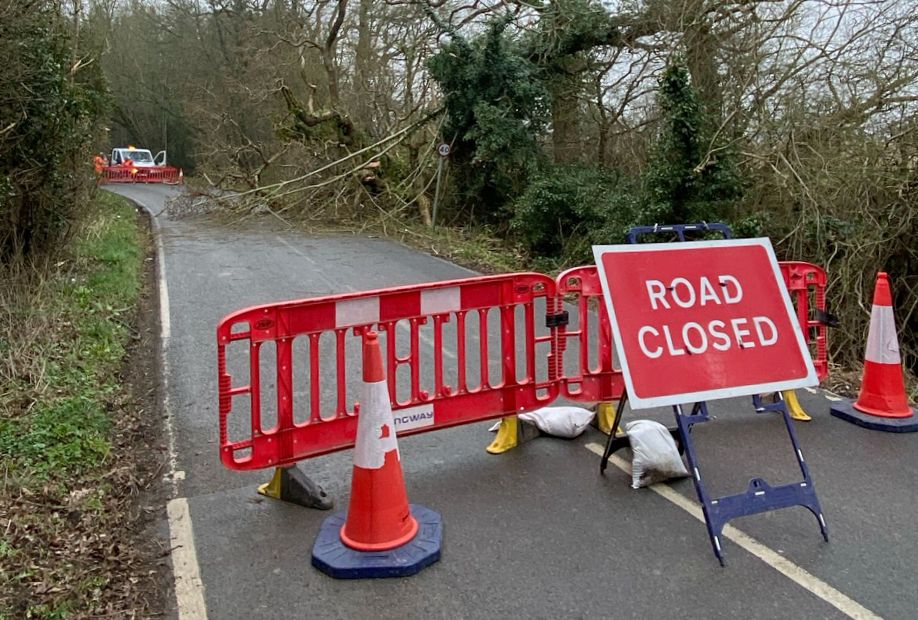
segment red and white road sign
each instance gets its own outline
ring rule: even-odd
[[[813,386],[819,382],[769,239],[752,239],[655,244],[593,246],[612,329],[632,408],[644,408]]]

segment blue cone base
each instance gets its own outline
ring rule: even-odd
[[[906,418],[886,418],[868,414],[854,408],[852,400],[845,400],[832,403],[830,410],[831,415],[868,429],[889,432],[903,433],[910,432],[918,432],[918,415],[914,415],[915,411],[913,408],[913,416]]]
[[[399,547],[387,551],[363,552],[349,548],[340,540],[340,531],[346,520],[346,512],[338,512],[325,519],[315,541],[312,554],[312,565],[329,576],[339,579],[352,579],[402,577],[413,575],[440,559],[443,527],[441,514],[423,506],[411,504],[409,509],[419,525],[418,532],[411,541]]]

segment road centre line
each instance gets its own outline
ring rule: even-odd
[[[317,267],[317,263],[304,252],[289,242],[279,235],[275,235],[275,237],[278,241],[312,265]],[[325,275],[318,267],[313,274],[333,291],[341,284],[334,281]],[[352,287],[347,287],[351,291],[355,290]]]
[[[733,542],[806,590],[837,609],[848,617],[858,620],[881,620],[881,616],[864,607],[848,596],[734,526],[728,524],[723,529],[723,536]],[[698,503],[683,496],[666,483],[658,483],[648,488],[688,513],[703,524],[704,518],[701,507]],[[631,468],[629,463],[617,455],[612,455],[609,462],[630,475]],[[600,456],[604,454],[604,447],[597,443],[584,444],[586,449]]]

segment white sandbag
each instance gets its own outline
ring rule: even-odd
[[[639,488],[670,479],[689,476],[674,440],[665,426],[657,422],[649,420],[637,420],[624,425],[633,452],[632,467],[632,488]]]
[[[549,435],[565,438],[573,438],[579,436],[591,422],[596,413],[583,408],[570,406],[543,407],[534,411],[521,414],[518,417],[520,421],[533,424],[543,432]]]

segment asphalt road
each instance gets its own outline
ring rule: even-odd
[[[173,220],[162,212],[165,200],[177,191],[163,186],[128,186],[112,189],[150,210],[159,222],[164,252],[170,329],[165,376],[176,453],[175,505],[186,506],[192,554],[177,561],[179,604],[170,613],[193,619],[196,599],[209,618],[411,618],[548,617],[829,618],[855,616],[858,609],[887,618],[915,618],[918,598],[913,576],[918,560],[918,436],[869,432],[829,416],[826,395],[800,391],[800,399],[815,421],[796,426],[830,528],[831,542],[824,544],[814,518],[801,507],[739,519],[733,523],[782,561],[764,560],[729,541],[724,545],[729,565],[722,569],[712,554],[703,525],[668,498],[647,489],[631,490],[629,476],[614,467],[598,475],[599,457],[585,446],[602,443],[605,437],[592,430],[574,440],[539,438],[499,457],[485,453],[489,424],[476,424],[401,439],[400,446],[410,500],[441,512],[446,523],[442,561],[408,579],[351,582],[330,579],[310,566],[310,547],[326,513],[263,499],[254,491],[270,472],[240,473],[224,469],[219,463],[214,329],[221,316],[247,305],[393,285],[450,279],[470,275],[466,269],[387,241],[354,236],[308,236],[262,221],[247,230],[228,230],[201,218]],[[743,491],[749,478],[759,475],[776,484],[798,478],[779,420],[774,415],[755,415],[745,399],[717,402],[711,409],[717,420],[695,428],[704,476],[715,495]],[[339,508],[347,506],[351,453],[347,451],[304,462],[303,469],[335,496]],[[681,480],[670,486],[680,498],[696,499],[690,482]],[[857,602],[854,607],[832,606],[838,594]],[[190,560],[201,581],[186,581]],[[668,412],[652,412],[650,416],[669,422]],[[780,562],[792,567],[779,573]]]

